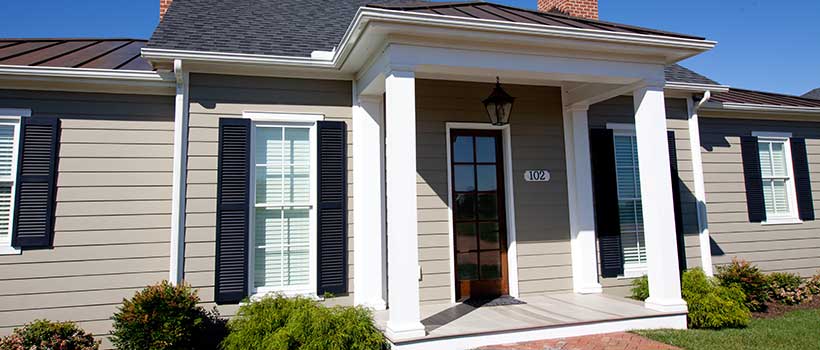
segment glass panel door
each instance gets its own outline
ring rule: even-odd
[[[505,220],[502,152],[500,132],[480,130],[455,130],[451,132],[452,176],[452,199],[456,281],[457,299],[462,300],[470,298],[489,298],[507,294],[508,284],[506,278],[506,224]]]

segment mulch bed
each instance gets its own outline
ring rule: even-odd
[[[773,318],[782,316],[786,313],[797,310],[816,309],[820,309],[820,296],[816,296],[809,301],[796,305],[787,305],[771,302],[767,303],[768,308],[766,312],[756,312],[752,313],[753,317],[762,319]]]

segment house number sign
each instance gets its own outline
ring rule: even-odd
[[[551,178],[549,171],[545,170],[527,170],[524,175],[525,181],[528,182],[549,182]]]

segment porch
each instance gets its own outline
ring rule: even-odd
[[[519,299],[521,303],[490,306],[445,303],[420,306],[422,323],[426,331],[426,336],[399,340],[390,339],[396,349],[470,349],[482,346],[554,338],[579,336],[607,332],[617,332],[640,329],[682,328],[686,326],[686,313],[657,311],[644,307],[643,303],[604,294],[593,294],[587,295],[566,293],[534,295]],[[378,311],[375,315],[377,326],[382,330],[386,329],[389,313],[385,311]]]

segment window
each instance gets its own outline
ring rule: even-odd
[[[14,192],[16,177],[18,138],[19,132],[19,118],[10,119],[0,118],[0,254],[18,254],[21,252],[11,246],[11,234],[13,222],[13,210]]]
[[[620,228],[624,262],[624,277],[632,277],[639,276],[645,273],[647,266],[646,251],[642,213],[642,206],[637,145],[634,129],[616,129],[614,133],[614,146],[618,199]]]
[[[792,171],[791,156],[789,140],[790,135],[785,134],[755,133],[758,138],[758,147],[764,200],[767,222],[773,222],[785,220],[797,220],[797,206]]]
[[[271,292],[282,292],[288,294],[315,294],[315,248],[316,244],[315,215],[315,123],[276,123],[256,122],[254,126],[252,148],[254,162],[253,181],[253,198],[251,238],[250,288],[255,295]]]

